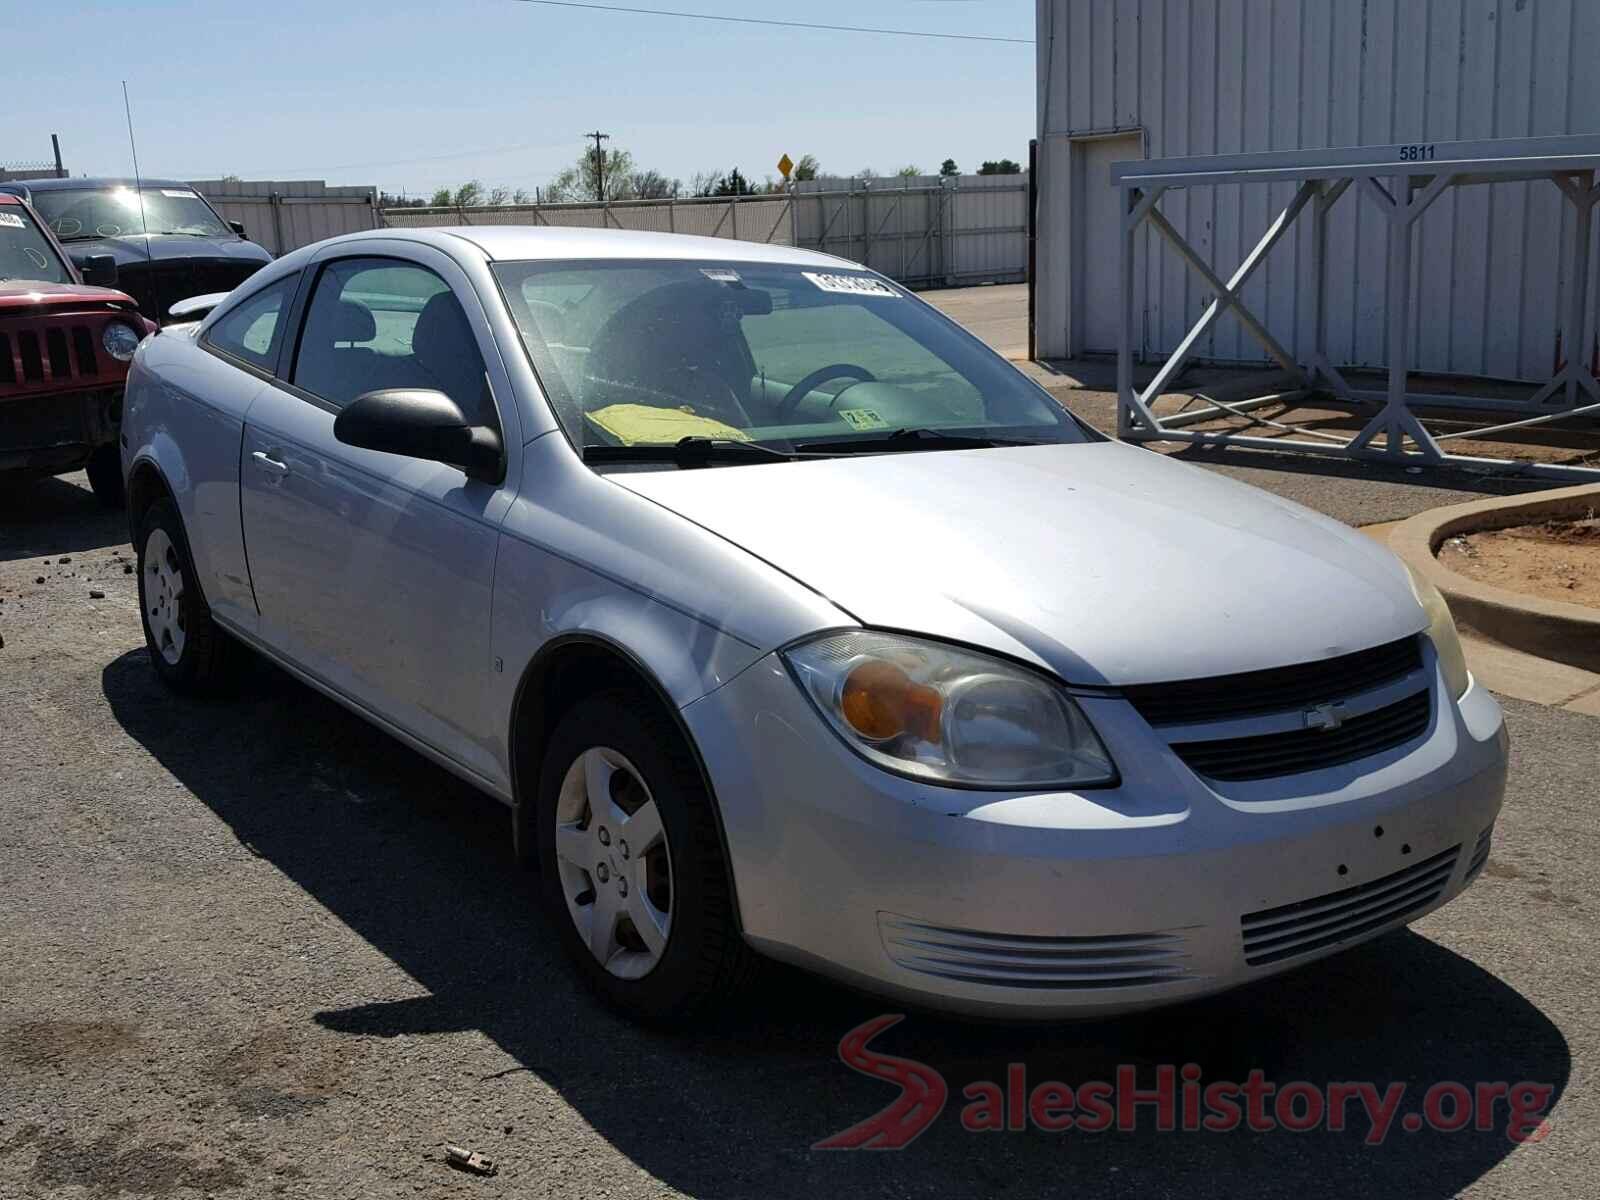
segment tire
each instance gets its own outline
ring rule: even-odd
[[[709,794],[679,730],[649,701],[627,691],[606,692],[580,702],[559,723],[544,753],[535,815],[545,908],[584,979],[612,1006],[646,1025],[673,1026],[689,1023],[746,987],[759,963],[737,928],[733,892]],[[609,815],[588,803],[591,789],[602,777],[614,810]],[[613,933],[595,933],[595,921],[616,914]],[[655,920],[657,936],[647,941],[638,922]],[[648,819],[647,805],[654,808],[657,820]],[[629,847],[629,829],[640,828]],[[585,883],[591,900],[581,902]]]
[[[142,519],[137,544],[140,613],[150,659],[159,677],[169,688],[181,693],[219,692],[229,676],[231,642],[215,624],[197,581],[183,525],[174,503],[165,497],[152,504]]]
[[[115,442],[98,447],[93,451],[85,467],[89,482],[94,495],[101,504],[109,508],[118,509],[125,507],[126,495],[119,450]]]

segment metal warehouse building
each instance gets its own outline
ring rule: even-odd
[[[1037,0],[1038,182],[1035,338],[1040,358],[1114,351],[1119,341],[1119,204],[1108,170],[1118,160],[1600,133],[1600,0]],[[1570,288],[1595,288],[1595,252],[1582,273],[1569,260],[1575,211],[1547,179],[1450,189],[1418,220],[1412,257],[1411,368],[1533,381],[1547,379],[1564,349],[1560,334]],[[1328,356],[1340,367],[1386,364],[1387,225],[1382,213],[1355,189],[1329,212],[1326,312]],[[1204,186],[1168,193],[1161,209],[1180,235],[1226,279],[1296,192],[1294,183]],[[1211,289],[1150,228],[1140,230],[1134,258],[1134,346],[1144,356],[1170,353],[1211,298]],[[1304,221],[1285,236],[1244,288],[1245,305],[1301,360],[1316,334],[1309,288],[1312,227]],[[1230,312],[1207,333],[1195,356],[1216,361],[1262,362],[1263,352]],[[1579,361],[1596,353],[1592,302]]]

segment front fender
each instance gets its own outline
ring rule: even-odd
[[[139,469],[155,469],[179,509],[200,587],[212,611],[250,631],[255,630],[257,614],[245,554],[239,504],[239,461],[243,429],[243,411],[261,383],[198,348],[190,339],[161,334],[140,345],[125,393],[123,425],[125,474],[131,483]],[[130,522],[138,515],[130,508]]]

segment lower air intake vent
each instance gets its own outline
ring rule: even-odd
[[[1245,915],[1241,920],[1246,962],[1257,967],[1301,955],[1396,924],[1432,905],[1444,893],[1460,852],[1459,845],[1405,869],[1371,882],[1314,898]]]
[[[1189,977],[1182,934],[1169,931],[1075,937],[1004,935],[926,925],[894,914],[880,913],[880,931],[891,959],[904,968],[946,979],[997,986],[1062,989],[1095,989],[1160,985]]]
[[[1493,824],[1480,833],[1476,841],[1466,875],[1469,880],[1475,877],[1485,866],[1489,856],[1491,848],[1493,831]]]

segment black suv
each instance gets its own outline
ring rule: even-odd
[[[142,313],[161,324],[168,323],[170,306],[188,297],[229,291],[273,258],[264,248],[246,239],[241,224],[227,221],[189,184],[164,180],[92,179],[66,178],[4,183],[0,189],[22,197],[44,220],[78,265],[91,256],[109,255],[115,259],[119,289],[134,297]]]

